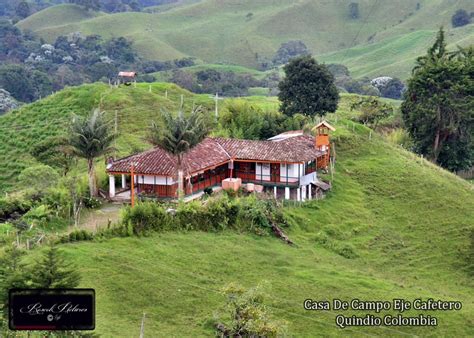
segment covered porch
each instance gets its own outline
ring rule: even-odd
[[[317,166],[316,160],[312,160],[314,161],[295,163],[268,162],[250,161],[234,161],[234,169],[232,172],[232,178],[241,178],[243,183],[253,183],[266,186],[289,187],[297,187],[301,185],[301,180],[306,176],[316,172]]]
[[[133,173],[133,188],[137,197],[156,198],[167,198],[172,199],[177,197],[178,183],[173,176],[153,175],[143,175],[139,173]],[[183,183],[184,195],[189,196],[199,193],[210,187],[220,187],[222,180],[228,177],[228,163],[193,174],[183,179]],[[112,200],[131,200],[132,178],[132,173],[109,173],[109,198]],[[120,177],[120,182],[117,182],[116,177]]]

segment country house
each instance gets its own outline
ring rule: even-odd
[[[192,195],[209,187],[220,186],[223,180],[230,178],[240,178],[243,183],[251,183],[262,185],[265,190],[272,190],[275,195],[299,200],[311,199],[317,191],[328,189],[328,185],[318,180],[317,170],[328,168],[330,156],[330,145],[329,132],[335,129],[326,122],[321,122],[314,128],[315,136],[307,135],[300,130],[282,133],[267,140],[247,140],[224,138],[207,138],[184,154],[183,158],[184,182],[184,195]],[[116,195],[115,176],[122,175],[121,192],[129,189],[128,182],[133,183],[134,194],[163,198],[174,198],[177,194],[177,157],[158,147],[144,152],[108,162],[107,170],[109,177],[109,196],[113,199]]]

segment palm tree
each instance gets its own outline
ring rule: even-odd
[[[176,156],[177,162],[176,166],[178,182],[178,197],[182,199],[183,193],[183,156],[185,152],[192,148],[203,140],[207,134],[209,130],[204,120],[201,107],[197,107],[192,110],[190,114],[185,117],[181,110],[176,118],[169,112],[162,112],[164,125],[160,125],[152,122],[150,137],[151,143],[162,148]]]
[[[105,120],[104,113],[99,111],[99,109],[95,109],[88,117],[84,118],[74,115],[71,126],[71,135],[69,141],[75,156],[83,158],[87,160],[89,181],[90,196],[94,197],[98,196],[98,191],[94,166],[94,162],[95,158],[106,154],[113,150],[112,143],[116,135],[110,132],[109,122]]]

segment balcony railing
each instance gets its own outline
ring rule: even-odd
[[[234,177],[241,178],[243,183],[253,183],[262,185],[277,186],[290,186],[295,187],[299,186],[299,177],[287,176],[289,177],[279,174],[264,174],[246,171],[242,171],[236,170],[234,173]]]

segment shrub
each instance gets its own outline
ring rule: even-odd
[[[90,209],[95,209],[99,208],[102,204],[102,203],[99,199],[92,197],[84,197],[83,199],[84,207]]]
[[[271,226],[269,218],[267,212],[271,214],[271,210],[267,210],[268,205],[265,201],[257,199],[254,195],[249,197],[240,199],[240,209],[238,214],[237,225],[241,228],[255,233],[261,235],[269,232]]]
[[[142,203],[138,203],[134,208],[128,207],[123,210],[122,217],[122,223],[126,226],[131,225],[134,234],[142,234],[152,230],[158,231],[168,229],[171,222],[170,216],[162,206],[153,202],[144,202]],[[123,229],[120,231],[128,231],[128,229]]]
[[[341,256],[345,258],[350,259],[357,258],[358,256],[355,251],[354,247],[350,244],[346,243],[342,244],[339,244],[335,246],[335,250],[334,251]]]
[[[459,27],[464,26],[470,23],[471,21],[471,17],[466,10],[462,9],[458,9],[452,17],[451,22],[452,20],[452,26],[455,27]]]
[[[358,19],[360,15],[359,12],[359,7],[358,3],[353,2],[349,4],[349,17],[352,19]]]
[[[272,223],[283,225],[288,225],[283,213],[272,199],[264,200],[253,197],[232,198],[225,194],[208,200],[204,203],[196,200],[189,203],[182,203],[178,205],[174,216],[167,212],[164,206],[153,202],[141,202],[133,208],[129,207],[125,208],[122,213],[122,222],[120,226],[102,231],[100,236],[133,234],[138,235],[146,234],[151,231],[161,231],[170,229],[181,230],[220,231],[227,229],[238,229],[244,231],[249,231],[259,235],[264,235],[270,232]]]
[[[17,213],[21,215],[27,212],[32,206],[32,201],[21,198],[5,197],[7,198],[0,198],[0,220],[6,220],[12,217],[12,214]]]
[[[256,288],[247,289],[235,284],[230,284],[222,290],[222,294],[226,297],[226,304],[224,308],[217,313],[218,322],[216,324],[218,331],[218,336],[233,337],[270,337],[285,336],[287,322],[279,321],[272,319],[272,315],[265,303],[266,295],[263,291],[263,286],[259,284]]]
[[[209,220],[201,203],[197,201],[193,201],[189,203],[183,203],[179,205],[176,212],[174,224],[179,228],[186,230],[197,230],[207,228],[207,223],[213,220]]]
[[[414,146],[414,144],[413,140],[409,134],[405,129],[401,128],[397,128],[392,130],[388,133],[385,136],[388,141],[393,144],[402,146],[404,148],[408,150],[413,150]]]
[[[29,210],[23,217],[23,219],[35,225],[45,225],[51,215],[51,211],[47,205],[40,205],[36,207]]]
[[[77,231],[74,231],[70,233],[69,236],[69,241],[71,242],[75,242],[77,239]]]

